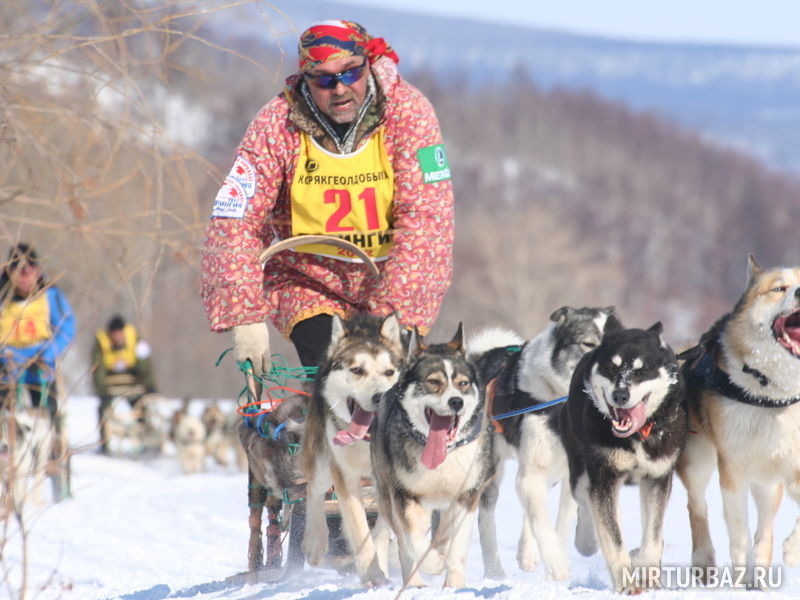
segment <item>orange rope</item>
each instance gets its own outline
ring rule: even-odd
[[[285,386],[272,386],[264,391],[266,397],[261,400],[244,404],[237,407],[237,414],[242,417],[255,417],[269,413],[276,409],[284,399],[283,397],[273,397],[271,393],[275,391],[282,390],[301,395],[311,397],[310,393]],[[256,406],[260,408],[262,404],[268,404],[270,407],[253,412],[246,411],[247,408]]]

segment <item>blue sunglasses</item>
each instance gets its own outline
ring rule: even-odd
[[[364,70],[368,62],[365,58],[365,61],[361,64],[334,74],[317,74],[319,75],[303,74],[315,87],[326,89],[334,89],[340,82],[347,86],[351,85],[359,80],[362,76]]]

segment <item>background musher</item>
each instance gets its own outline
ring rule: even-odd
[[[57,502],[70,496],[68,447],[65,426],[65,413],[58,400],[57,375],[59,362],[75,337],[76,325],[72,309],[64,293],[56,286],[47,282],[40,268],[36,251],[29,244],[20,242],[11,248],[0,275],[0,400],[4,403],[26,403],[35,408],[47,408],[54,426],[54,438],[52,458],[57,468],[53,478],[53,499]]]
[[[232,331],[236,361],[250,360],[257,375],[270,369],[270,353],[266,320],[293,342],[303,366],[318,366],[330,341],[332,314],[347,317],[360,311],[382,316],[396,311],[403,326],[426,333],[433,324],[451,280],[454,208],[449,169],[436,114],[425,96],[401,77],[397,68],[398,56],[382,38],[371,37],[361,25],[341,19],[315,23],[299,36],[299,71],[287,78],[284,90],[259,110],[236,150],[232,167],[216,197],[206,234],[202,263],[202,295],[212,332]],[[262,267],[258,258],[262,250],[276,241],[302,234],[326,234],[341,237],[359,245],[377,262],[382,276],[380,281],[370,276],[365,265],[329,245],[312,245],[277,254]],[[289,562],[304,562],[294,532],[290,541]],[[299,513],[296,509],[291,520],[293,533]]]
[[[106,428],[114,398],[126,398],[132,409],[144,395],[156,393],[156,386],[151,361],[151,350],[149,344],[140,338],[138,332],[134,326],[125,322],[121,316],[115,315],[109,321],[106,328],[97,331],[91,359],[94,389],[100,400],[98,415],[98,426],[100,433],[100,452],[108,455],[108,434]],[[142,410],[139,418],[144,419]]]

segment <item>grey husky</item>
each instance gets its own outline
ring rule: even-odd
[[[504,578],[497,551],[495,512],[503,463],[506,458],[516,456],[520,460],[515,484],[523,507],[523,526],[518,546],[517,558],[520,568],[527,571],[533,570],[538,562],[537,542],[549,577],[556,580],[568,579],[569,564],[566,552],[570,527],[574,520],[575,506],[569,487],[567,458],[560,439],[558,421],[561,405],[557,405],[497,421],[500,431],[495,434],[495,455],[498,462],[497,476],[482,495],[478,519],[485,574],[488,578]],[[614,307],[598,308],[575,308],[564,306],[553,312],[547,325],[537,336],[526,342],[509,330],[491,329],[479,333],[468,343],[468,354],[476,360],[482,380],[488,382],[487,399],[491,416],[521,410],[566,396],[573,371],[583,355],[599,345],[607,322],[614,313]],[[547,513],[547,497],[549,488],[561,481],[558,519],[555,528]]]
[[[402,334],[397,317],[393,314],[384,318],[360,314],[345,321],[334,315],[331,339],[326,358],[317,375],[304,430],[301,452],[301,467],[307,479],[306,520],[303,549],[310,565],[320,565],[327,552],[328,534],[323,497],[332,484],[336,492],[345,536],[353,552],[356,571],[365,585],[373,586],[385,584],[387,565],[380,565],[362,499],[362,479],[372,479],[369,430],[383,394],[397,382],[404,358]],[[379,518],[376,528],[385,523]]]
[[[578,504],[578,522],[575,545],[586,556],[594,554],[599,540],[616,592],[633,592],[658,582],[626,578],[626,571],[632,575],[631,567],[659,567],[663,549],[663,518],[671,488],[673,471],[685,443],[687,432],[687,419],[683,395],[683,386],[675,354],[661,337],[662,325],[657,323],[647,330],[607,327],[601,344],[583,357],[576,368],[571,381],[568,400],[562,411],[559,428],[569,463],[571,489]],[[619,520],[619,489],[624,483],[639,483],[642,523],[642,545],[630,555],[626,550]]]
[[[424,586],[419,570],[428,555],[435,553],[442,557],[446,571],[445,587],[463,587],[465,580],[465,562],[472,526],[480,495],[493,476],[492,435],[485,412],[484,399],[474,366],[466,360],[462,329],[460,325],[458,331],[450,343],[427,345],[414,335],[410,344],[408,363],[398,384],[384,398],[379,411],[376,437],[371,449],[381,514],[387,518],[397,537],[403,581],[406,586]],[[432,542],[428,538],[432,510],[441,510],[441,517]]]

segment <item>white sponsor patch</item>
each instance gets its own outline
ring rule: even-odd
[[[256,183],[256,174],[254,166],[245,158],[238,156],[235,161],[231,170],[228,176],[234,178],[239,181],[243,188],[248,199],[254,195]]]
[[[231,176],[227,176],[215,199],[212,213],[212,217],[241,218],[244,216],[248,198],[244,189],[239,180]]]

